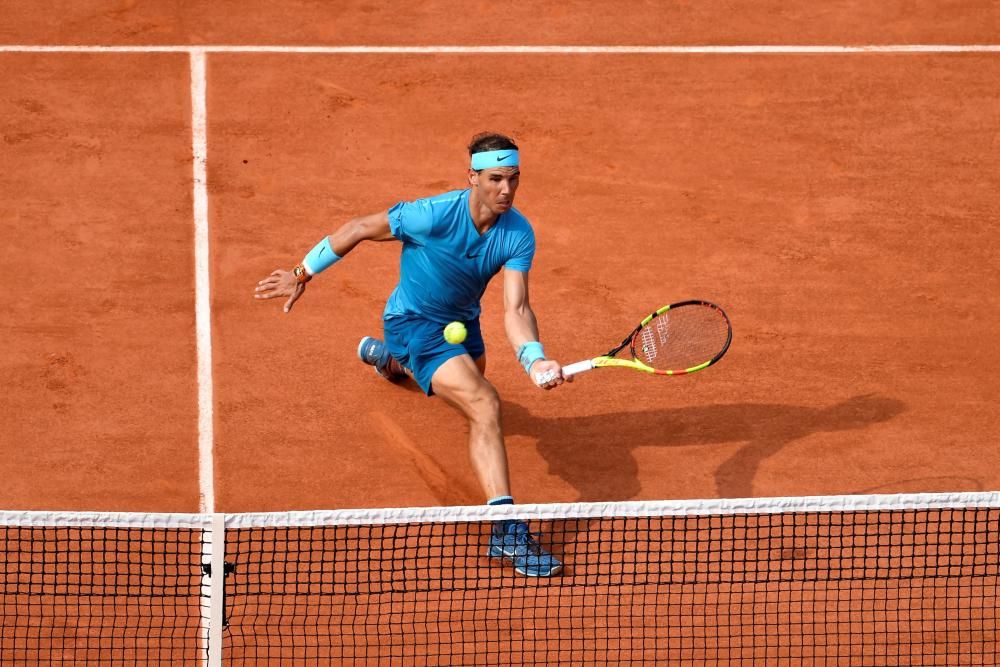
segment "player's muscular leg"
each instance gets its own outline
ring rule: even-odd
[[[432,382],[434,392],[462,413],[468,420],[470,429],[469,438],[470,457],[487,499],[510,494],[507,459],[500,420],[500,401],[496,390],[483,376],[479,364],[485,365],[485,359],[481,358],[475,362],[466,354],[448,360],[435,372]]]

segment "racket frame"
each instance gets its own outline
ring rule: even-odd
[[[562,368],[563,376],[576,375],[596,368],[607,367],[626,367],[650,374],[671,376],[695,373],[717,363],[729,349],[732,339],[732,327],[728,316],[722,308],[712,302],[701,300],[687,300],[661,307],[643,319],[635,329],[618,345],[604,355],[567,365]],[[707,361],[685,369],[663,370],[655,369],[640,361],[635,353],[635,337],[656,318],[672,309],[692,305],[714,308],[720,313],[727,325],[727,338],[720,351]],[[628,346],[632,359],[616,358],[616,354]]]

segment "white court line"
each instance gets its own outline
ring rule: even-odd
[[[212,371],[210,281],[207,178],[207,89],[205,52],[193,49],[190,53],[191,115],[193,171],[193,200],[195,271],[195,297],[198,403],[199,513],[208,514],[215,512],[214,483],[214,417]],[[212,529],[202,541],[203,559],[212,563],[211,575],[203,577],[202,589],[210,604],[202,606],[200,638],[202,642],[203,667],[221,666],[223,589],[224,585],[224,529],[224,521],[213,515]]]
[[[828,45],[656,46],[565,46],[551,45],[529,46],[322,46],[238,46],[216,45],[192,46],[177,45],[119,46],[57,45],[50,46],[22,45],[0,45],[0,52],[51,53],[222,53],[353,54],[651,54],[820,54],[921,53],[1000,53],[1000,44],[962,45],[945,44],[913,45],[891,45],[860,45],[854,46]]]
[[[210,280],[208,219],[207,168],[207,129],[205,53],[199,50],[192,50],[190,56],[192,121],[193,201],[194,224],[196,341],[197,345],[199,478],[200,493],[199,512],[210,513],[215,512],[213,447],[214,439],[214,422],[212,368]]]

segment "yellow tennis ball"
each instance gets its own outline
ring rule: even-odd
[[[444,329],[444,337],[447,342],[453,344],[460,344],[466,339],[467,333],[465,325],[461,322],[456,321],[448,324]]]

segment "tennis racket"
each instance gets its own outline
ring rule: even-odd
[[[604,355],[564,366],[561,371],[565,377],[602,367],[623,367],[657,375],[678,375],[694,373],[717,363],[728,350],[732,337],[731,323],[725,312],[717,305],[702,300],[689,300],[662,307],[649,315],[618,345]],[[538,384],[543,384],[556,376],[551,371],[536,377]],[[620,352],[628,347],[631,359],[616,357]]]

